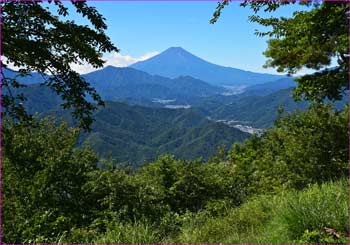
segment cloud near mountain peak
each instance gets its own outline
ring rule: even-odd
[[[109,54],[105,54],[102,59],[106,61],[104,65],[104,67],[108,66],[125,67],[137,62],[146,60],[154,56],[159,54],[159,52],[157,51],[153,51],[144,54],[138,57],[134,57],[129,55],[123,55],[119,53],[114,52]],[[84,74],[97,70],[97,69],[88,64],[78,65],[80,64],[71,64],[71,68],[81,74]]]

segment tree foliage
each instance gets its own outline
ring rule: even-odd
[[[256,31],[257,36],[266,36],[270,38],[268,41],[268,47],[264,54],[268,59],[264,67],[276,67],[278,72],[287,72],[289,75],[297,73],[300,69],[305,68],[313,69],[319,71],[313,74],[301,76],[295,79],[299,83],[294,92],[295,99],[305,99],[320,102],[327,98],[331,100],[338,100],[342,98],[344,89],[348,89],[349,71],[349,40],[348,25],[350,8],[348,2],[325,2],[321,3],[312,1],[300,2],[300,4],[305,5],[309,7],[309,11],[295,11],[292,17],[288,18],[284,17],[275,17],[265,18],[258,15],[262,10],[265,12],[272,12],[284,5],[296,3],[293,1],[281,1],[253,2],[247,1],[241,4],[243,7],[249,7],[254,11],[255,15],[250,16],[249,21],[257,23],[265,27],[269,27],[272,29],[264,32]],[[229,4],[229,1],[222,1],[218,6],[210,23],[215,23],[219,17],[222,10],[225,6]],[[330,68],[329,67],[336,58],[337,66]]]
[[[247,190],[248,196],[254,193],[273,192],[277,192],[283,189],[301,189],[306,187],[311,183],[320,183],[337,179],[346,176],[348,168],[347,163],[347,116],[348,110],[334,112],[331,106],[313,106],[305,112],[294,113],[279,118],[276,122],[276,127],[269,130],[260,138],[254,137],[241,145],[236,144],[229,155],[229,158],[234,167],[236,175],[241,176],[243,188]]]
[[[96,169],[98,158],[89,148],[79,149],[75,148],[78,130],[68,128],[64,123],[57,127],[53,121],[47,119],[37,122],[31,122],[30,126],[16,123],[5,119],[2,129],[3,144],[2,149],[3,185],[2,191],[3,197],[3,229],[4,241],[8,243],[38,243],[51,242],[59,237],[72,226],[81,226],[89,222],[90,210],[85,208],[88,203],[83,187],[89,178],[88,173]]]
[[[240,206],[256,195],[276,193],[286,190],[301,190],[314,183],[323,183],[344,178],[348,172],[347,159],[347,109],[343,111],[335,111],[331,106],[314,106],[306,111],[282,116],[276,123],[276,127],[266,131],[262,137],[255,136],[241,144],[235,144],[228,153],[221,149],[216,156],[204,164],[199,161],[180,160],[170,155],[162,156],[157,160],[135,171],[116,165],[111,161],[99,161],[96,155],[88,148],[76,148],[77,129],[69,129],[63,124],[57,127],[53,120],[46,119],[34,122],[29,126],[5,120],[3,127],[3,225],[4,241],[8,243],[26,243],[37,242],[56,243],[63,240],[70,242],[90,242],[95,237],[112,233],[115,238],[117,231],[129,233],[132,228],[135,232],[148,233],[152,229],[150,236],[162,237],[175,236],[181,232],[181,227],[194,219],[194,216],[219,217],[225,215],[228,209]],[[120,239],[128,241],[134,232]]]
[[[108,243],[154,243],[177,237],[182,241],[209,241],[229,235],[229,241],[262,241],[259,236],[248,239],[257,232],[267,231],[274,235],[281,231],[293,233],[285,236],[293,242],[324,242],[338,243],[344,240],[349,230],[345,224],[348,217],[346,203],[346,182],[331,183],[345,177],[348,172],[347,157],[347,123],[348,107],[339,112],[330,106],[317,104],[305,111],[280,116],[273,128],[268,130],[260,137],[255,136],[241,144],[235,144],[227,154],[223,148],[208,163],[202,163],[198,160],[180,160],[170,155],[166,155],[134,172],[129,169],[113,165],[113,161],[101,161],[89,147],[77,147],[78,129],[68,128],[66,124],[59,124],[53,119],[37,120],[28,116],[25,122],[6,117],[2,121],[2,154],[3,179],[2,234],[5,243]],[[28,3],[1,3],[12,13],[28,13],[29,18],[14,15],[10,18],[18,18],[30,32],[28,24],[51,29],[57,19],[46,15],[41,6],[34,2]],[[87,16],[97,29],[105,27],[98,14],[83,3],[74,2],[78,11]],[[28,66],[22,73],[36,67],[45,67],[35,63],[36,58],[18,53],[12,61]],[[263,3],[255,2],[250,5],[258,9],[262,6],[267,6],[267,10],[273,10],[280,5],[276,2]],[[62,87],[54,83],[66,76],[57,75],[46,83],[61,92]],[[45,40],[24,38],[23,44],[25,48],[33,42],[47,44]],[[319,55],[312,65],[325,65],[327,56]],[[34,13],[41,13],[48,22],[35,21]],[[302,192],[294,192],[306,188],[313,183],[324,184]],[[57,57],[66,61],[85,58],[72,58],[69,54]],[[65,7],[56,1],[60,15],[65,15]],[[84,96],[72,101],[72,106],[86,100]],[[293,68],[290,64],[275,63],[285,69]],[[63,81],[70,86],[67,91],[75,88],[68,79]],[[19,87],[15,80],[8,81],[12,87]],[[79,28],[71,23],[61,28]],[[97,52],[96,49],[84,49],[80,52]],[[324,94],[332,98],[331,90],[325,90]],[[336,228],[336,238],[328,233]],[[314,7],[316,12],[322,10],[322,5]],[[278,244],[285,234],[278,234]],[[100,58],[96,56],[94,61],[97,66]],[[61,68],[56,68],[62,73],[67,67]],[[332,69],[335,73],[340,74],[340,70]],[[59,30],[52,30],[52,36]],[[9,48],[15,53],[17,48]],[[72,50],[78,48],[71,44]],[[325,61],[316,61],[324,57]],[[265,231],[261,226],[268,227]]]
[[[107,26],[103,17],[94,7],[89,7],[84,1],[72,1],[72,4],[78,13],[89,20],[90,26],[77,24],[74,20],[67,20],[69,15],[68,8],[62,3],[58,1],[49,1],[49,5],[55,5],[58,13],[54,14],[39,1],[1,1],[2,15],[2,54],[6,59],[2,61],[1,66],[6,68],[10,62],[21,70],[20,76],[30,76],[30,71],[50,74],[45,80],[44,85],[48,86],[61,96],[64,101],[62,105],[65,109],[72,108],[74,116],[80,120],[80,126],[88,130],[92,121],[91,114],[97,105],[87,100],[87,95],[99,105],[103,105],[103,101],[93,88],[76,72],[71,69],[70,65],[74,63],[78,64],[87,63],[96,68],[101,67],[104,62],[101,58],[104,52],[119,51],[105,34]],[[21,120],[29,119],[29,117],[19,102],[24,99],[23,96],[13,96],[9,93],[2,97],[2,104],[7,114]],[[22,86],[13,78],[6,78],[2,72],[2,88],[8,90]]]

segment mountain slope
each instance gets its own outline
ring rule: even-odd
[[[283,89],[267,95],[261,96],[254,95],[250,96],[238,96],[229,103],[213,106],[208,110],[204,109],[209,107],[205,104],[199,106],[204,114],[215,119],[224,120],[234,120],[241,124],[247,124],[254,127],[261,128],[265,128],[272,127],[274,121],[278,115],[278,109],[281,105],[285,113],[292,112],[297,109],[304,110],[310,105],[310,101],[300,101],[296,102],[292,96],[293,90],[295,88],[289,88],[287,89]],[[348,104],[348,92],[346,92],[341,100],[335,102],[325,101],[325,103],[330,103],[338,110],[343,110],[345,104]]]
[[[105,100],[119,100],[125,98],[142,98],[150,100],[155,98],[166,99],[173,99],[184,100],[196,97],[209,96],[222,93],[225,89],[214,86],[200,80],[188,76],[186,77],[179,77],[175,79],[171,79],[155,75],[149,75],[148,73],[131,68],[120,68],[111,66],[107,66],[106,68],[84,75],[83,76],[97,91]]]
[[[309,103],[305,102],[295,102],[292,96],[293,87],[288,89],[284,89],[264,96],[250,95],[252,96],[236,96],[231,102],[224,104],[212,106],[208,111],[204,109],[209,107],[205,104],[197,106],[204,114],[218,120],[232,120],[237,121],[238,124],[245,124],[259,128],[267,128],[273,126],[273,121],[277,118],[279,106],[283,106],[285,112],[291,112],[297,109],[306,109]]]
[[[296,87],[297,83],[294,81],[292,77],[285,77],[287,78],[282,78],[275,81],[262,84],[259,84],[248,87],[244,92],[244,96],[258,95],[262,96],[270,94],[278,91],[284,89],[292,88]]]
[[[172,79],[155,75],[149,75],[148,73],[131,68],[121,68],[110,66],[104,68],[81,76],[94,87],[104,100],[119,101],[144,101],[145,104],[151,103],[155,99],[170,99],[175,100],[179,103],[187,103],[197,97],[205,97],[223,93],[226,89],[211,85],[198,79],[193,78],[189,76],[182,76]],[[48,77],[47,75],[42,75],[38,73],[32,73],[28,76],[22,77],[18,77],[18,72],[7,69],[3,69],[6,78],[16,78],[21,84],[30,85],[44,82]]]
[[[41,83],[48,79],[48,75],[39,73],[37,72],[30,72],[28,76],[19,76],[19,74],[18,72],[11,69],[6,68],[2,67],[3,77],[4,78],[12,79],[16,79],[19,83],[26,85]]]
[[[174,78],[183,75],[191,76],[215,85],[250,85],[264,83],[273,81],[283,77],[276,75],[256,73],[242,70],[234,68],[221,66],[210,63],[198,57],[179,47],[172,47],[157,55],[147,60],[138,62],[130,66],[130,67],[147,72],[154,75],[159,75]]]
[[[107,102],[105,108],[100,109],[95,115],[96,120],[93,124],[92,129],[92,133],[83,137],[84,141],[88,141],[99,154],[104,157],[108,157],[110,153],[117,162],[127,162],[137,165],[154,160],[159,154],[169,153],[173,154],[180,158],[189,159],[193,159],[201,157],[207,159],[212,156],[220,145],[230,146],[234,142],[240,142],[249,137],[249,135],[236,129],[227,126],[221,123],[215,123],[208,120],[204,117],[191,110],[174,110],[155,108],[149,108],[138,106],[130,106],[122,103],[112,102]]]
[[[203,116],[190,109],[179,109],[175,110],[160,108],[150,108],[139,106],[131,106],[123,103],[113,102],[106,102],[105,107],[99,108],[94,114],[95,121],[92,125],[92,132],[88,134],[82,134],[79,143],[89,142],[95,151],[101,156],[107,158],[111,156],[118,162],[128,162],[134,166],[138,166],[151,161],[161,154],[170,153],[175,155],[180,158],[189,159],[201,158],[207,159],[213,155],[219,146],[224,145],[229,146],[233,143],[238,141],[240,142],[249,137],[250,135],[239,130],[220,123],[211,122]],[[61,101],[58,96],[49,89],[38,84],[34,84],[20,90],[27,98],[23,105],[32,113],[39,112],[40,117],[51,115],[61,118],[74,125],[74,121],[71,116],[69,111],[60,109],[59,105]]]

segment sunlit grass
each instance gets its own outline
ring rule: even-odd
[[[346,180],[334,183],[326,183],[320,186],[315,185],[304,191],[288,191],[275,196],[260,196],[252,199],[238,208],[234,209],[226,216],[222,218],[208,218],[204,224],[200,217],[197,225],[195,220],[187,224],[182,228],[182,232],[178,237],[176,242],[185,243],[295,243],[301,240],[305,232],[310,231],[315,231],[326,237],[333,237],[325,232],[325,227],[334,229],[341,237],[341,239],[329,240],[329,242],[338,243],[347,243],[346,236],[348,229],[347,225],[348,215],[346,193]]]

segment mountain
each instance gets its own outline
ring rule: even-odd
[[[172,79],[156,75],[151,75],[145,72],[130,68],[121,68],[110,66],[105,68],[82,76],[95,88],[100,95],[104,98],[102,99],[116,101],[127,98],[131,98],[138,99],[142,98],[151,101],[154,99],[168,99],[184,101],[189,100],[193,97],[203,97],[223,93],[224,89],[193,78],[188,76],[182,76]]]
[[[221,66],[208,62],[192,54],[180,47],[172,47],[149,59],[132,64],[130,67],[144,71],[150,74],[163,76],[173,78],[183,75],[190,76],[205,81],[214,85],[228,85],[232,86],[243,85],[252,85],[274,81],[285,76],[282,76],[250,72],[234,68]]]
[[[39,84],[30,84],[23,88],[15,89],[11,92],[14,94],[23,94],[26,99],[23,103],[28,113],[33,114],[38,112],[40,113],[44,113],[48,111],[55,110],[59,110],[62,102],[61,98],[47,86],[42,86]],[[7,94],[6,89],[2,93]]]
[[[44,81],[48,78],[48,75],[39,73],[37,72],[31,72],[26,76],[19,76],[19,74],[18,72],[11,69],[2,67],[3,78],[13,79],[16,78],[17,82],[26,85],[45,82]]]
[[[241,142],[251,135],[241,131],[248,128],[239,127],[239,125],[261,128],[271,127],[276,116],[279,105],[283,105],[286,113],[297,109],[305,109],[309,104],[305,102],[295,102],[291,96],[293,88],[288,88],[263,96],[220,96],[231,101],[221,101],[219,97],[207,98],[205,103],[199,104],[190,109],[180,109],[174,110],[162,108],[151,108],[140,106],[131,106],[123,103],[113,102],[106,102],[106,106],[97,110],[94,114],[95,121],[92,126],[92,132],[88,134],[83,134],[80,139],[80,145],[89,142],[93,149],[101,156],[107,158],[111,156],[118,162],[128,162],[136,167],[153,160],[160,154],[167,153],[173,154],[180,158],[193,159],[201,157],[206,160],[213,155],[219,146],[224,145],[228,147],[235,142]],[[75,123],[69,112],[63,110],[58,106],[61,102],[58,96],[49,89],[38,84],[33,84],[18,91],[24,93],[28,100],[24,102],[25,107],[32,113],[39,112],[40,117],[51,115],[62,118],[71,124]],[[338,103],[338,109],[346,102],[342,101]]]
[[[292,96],[293,87],[287,89],[283,89],[266,95],[249,94],[248,92],[239,95],[227,96],[219,96],[207,97],[199,99],[192,104],[192,110],[205,117],[209,117],[213,120],[235,121],[235,124],[242,124],[252,126],[258,128],[267,128],[273,126],[273,121],[277,118],[279,106],[284,106],[284,112],[291,112],[297,109],[305,110],[310,103],[305,101],[295,102]],[[61,100],[58,96],[47,87],[36,84],[31,84],[24,88],[18,89],[16,93],[23,93],[27,99],[24,104],[30,113],[40,112],[42,114],[46,114],[51,111],[59,112]],[[334,103],[335,108],[342,109],[348,98],[348,92],[346,92],[341,100]],[[137,105],[147,105],[155,108],[154,103],[135,98],[132,102]],[[65,119],[70,120],[68,116],[63,113],[59,114],[64,115]],[[159,103],[162,108],[164,104]],[[171,102],[166,105],[174,104]],[[6,94],[6,90],[2,91]],[[130,101],[126,100],[130,105]],[[324,101],[328,103],[330,101]]]
[[[100,156],[107,158],[111,155],[117,162],[128,162],[137,166],[153,160],[161,154],[170,153],[180,158],[189,159],[203,158],[205,160],[214,155],[219,146],[224,145],[229,147],[235,142],[241,142],[250,136],[250,135],[239,130],[220,123],[216,123],[209,120],[192,110],[182,109],[175,110],[134,106],[116,102],[108,102],[105,107],[96,112],[91,134],[83,136],[83,141],[91,144],[92,148],[100,154]]]
[[[193,78],[189,76],[182,76],[172,79],[156,75],[151,75],[145,72],[130,68],[121,68],[110,66],[104,68],[81,76],[94,87],[104,100],[119,101],[124,101],[145,104],[152,104],[152,101],[157,101],[168,100],[173,101],[177,104],[187,104],[195,98],[210,96],[223,93],[226,91],[224,88],[211,85],[198,79]],[[30,85],[44,82],[48,75],[37,73],[30,73],[30,75],[22,77],[18,76],[18,72],[7,69],[3,69],[6,78],[16,78],[21,84]]]
[[[243,97],[236,101],[232,103],[218,107],[217,109],[211,112],[211,116],[219,119],[234,120],[239,121],[243,124],[247,124],[259,128],[267,128],[273,126],[273,121],[277,118],[278,114],[278,107],[283,106],[285,112],[291,112],[297,109],[306,109],[309,103],[305,102],[295,102],[292,96],[292,88],[278,91],[274,93],[264,96],[251,96]]]
[[[278,91],[284,89],[292,88],[296,87],[297,83],[294,81],[292,77],[285,77],[287,78],[282,78],[275,81],[262,84],[253,85],[246,88],[244,92],[244,96],[258,95],[262,96],[270,94]]]
[[[127,162],[136,167],[153,160],[161,154],[170,153],[184,159],[194,159],[202,157],[205,160],[212,156],[220,145],[225,145],[229,148],[233,142],[240,142],[251,136],[239,130],[228,126],[222,123],[218,123],[208,120],[205,116],[198,113],[191,109],[178,109],[152,108],[140,106],[133,106],[117,102],[106,102],[105,106],[98,109],[93,116],[95,120],[93,124],[91,133],[82,134],[79,140],[80,144],[88,142],[97,153],[102,157],[107,158],[111,156],[118,162]],[[62,118],[71,125],[75,125],[75,121],[71,118],[70,111],[60,109],[61,99],[47,87],[37,84],[33,84],[17,90],[25,95],[27,99],[24,103],[25,108],[32,113],[38,112],[40,117],[44,117],[50,115],[54,115],[58,118]]]
[[[274,121],[278,115],[278,107],[283,106],[285,112],[291,112],[297,109],[305,110],[310,103],[304,101],[300,102],[295,102],[292,96],[293,87],[287,89],[283,89],[270,94],[261,96],[259,95],[232,96],[229,101],[227,97],[224,97],[225,101],[219,97],[215,97],[210,100],[208,99],[203,101],[202,104],[199,103],[194,106],[195,110],[205,116],[209,117],[214,120],[223,120],[235,125],[246,125],[258,128],[268,128],[272,126]]]

